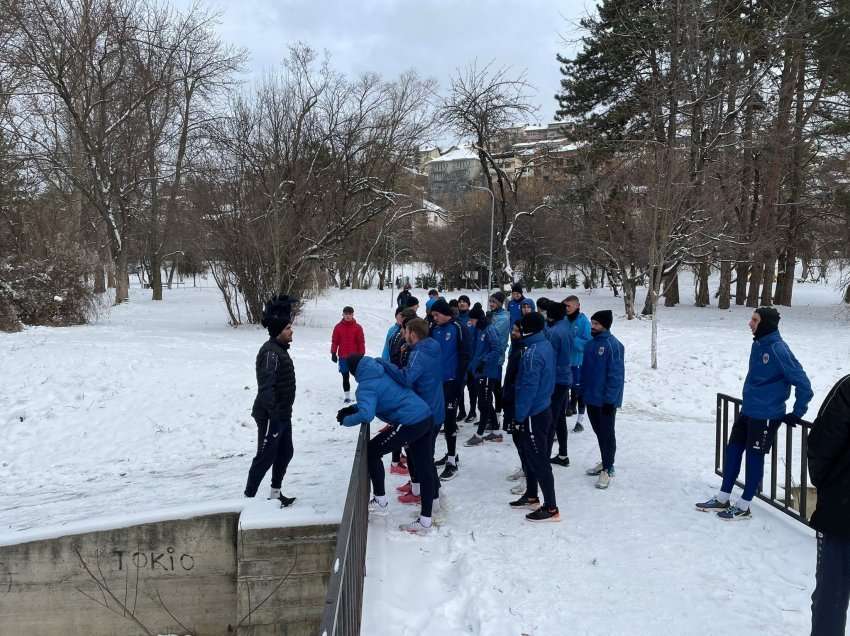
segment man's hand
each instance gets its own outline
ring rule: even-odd
[[[338,361],[338,357],[336,353],[332,353],[331,356],[332,362],[337,363]]]
[[[786,413],[780,420],[785,423],[790,427],[794,428],[793,427],[801,423],[802,419],[792,413]]]
[[[353,404],[339,410],[336,417],[337,421],[341,424],[344,418],[348,416],[348,415],[352,415],[358,412],[358,408],[357,404]]]

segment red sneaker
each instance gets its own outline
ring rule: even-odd
[[[402,475],[406,476],[410,474],[406,466],[404,466],[401,464],[391,464],[390,474]]]
[[[412,486],[410,480],[403,485],[396,488],[396,491],[403,494],[408,494],[412,492]]]
[[[411,494],[413,492],[397,496],[400,503],[411,505],[419,505],[421,502],[421,497]]]

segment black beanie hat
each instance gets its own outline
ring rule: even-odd
[[[566,306],[561,303],[553,301],[548,301],[545,306],[545,311],[546,309],[548,319],[554,322],[561,320],[566,317]]]
[[[458,298],[458,302],[466,302],[468,306],[470,304],[470,298],[466,295],[460,295]]]
[[[778,325],[781,317],[778,311],[772,307],[760,307],[754,311],[759,315],[761,319],[754,336],[757,339],[774,332],[778,330]]]
[[[542,331],[545,327],[545,322],[543,316],[539,313],[534,312],[527,314],[519,321],[521,334],[524,338]]]
[[[453,313],[449,304],[444,298],[438,298],[432,305],[430,309],[431,313],[439,313],[443,315],[449,316],[453,316]]]
[[[350,372],[356,379],[357,375],[356,371],[360,361],[364,357],[360,354],[352,354],[345,358],[348,368]]]
[[[266,302],[263,309],[263,314],[261,322],[262,326],[267,328],[270,337],[276,338],[285,327],[292,322],[292,305],[298,301],[286,295],[282,295],[273,297]]]
[[[516,292],[522,294],[523,292],[523,288],[521,284],[519,283],[514,283],[511,288],[512,292]]]
[[[449,302],[449,306],[453,308],[457,308],[458,306],[458,302],[460,302],[456,299],[451,299]]]
[[[485,318],[485,313],[480,303],[476,302],[472,308],[469,313],[469,318],[472,319],[480,320]]]
[[[591,320],[599,323],[605,327],[605,329],[610,330],[613,322],[613,316],[612,311],[608,310],[600,310],[595,313],[591,316]]]
[[[499,291],[497,291],[490,296],[490,298],[495,299],[498,303],[503,304],[505,299],[505,296],[503,292]]]
[[[407,298],[406,307],[411,307],[420,305],[418,300],[415,296],[411,296]]]

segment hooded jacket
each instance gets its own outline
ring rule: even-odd
[[[598,407],[610,404],[618,409],[622,404],[624,385],[624,347],[609,331],[605,330],[592,338],[584,350],[581,375],[582,385],[582,395],[586,404]]]
[[[512,325],[522,317],[522,305],[530,305],[532,310],[535,311],[535,305],[534,301],[527,297],[524,296],[518,301],[511,299],[508,304],[508,310],[510,321],[510,325]]]
[[[291,421],[291,417],[296,388],[296,383],[294,366],[288,351],[290,345],[279,343],[275,338],[270,338],[259,350],[255,362],[258,391],[252,409],[252,416],[259,421],[272,420],[285,423]]]
[[[427,404],[410,389],[402,386],[387,375],[382,365],[375,358],[363,357],[358,364],[355,378],[357,382],[356,399],[357,413],[346,416],[341,423],[345,426],[355,426],[361,423],[369,423],[376,417],[386,423],[400,426],[418,424],[431,418],[431,411]]]
[[[380,361],[387,375],[401,385],[411,389],[429,405],[434,426],[438,428],[444,421],[445,413],[440,346],[434,338],[427,337],[409,348],[406,364],[402,369],[392,363]]]
[[[574,319],[570,320],[569,315],[565,320],[569,325],[572,337],[572,341],[571,366],[581,367],[583,360],[583,354],[586,346],[592,338],[591,327],[590,321],[585,314],[579,311]]]
[[[520,358],[515,387],[514,420],[520,422],[549,408],[555,384],[555,355],[551,344],[543,331],[528,336],[522,339],[521,346],[525,348]]]
[[[334,328],[332,334],[331,353],[338,355],[339,358],[344,358],[352,354],[356,354],[365,355],[365,340],[362,327],[354,319],[350,321],[341,320]]]
[[[754,419],[781,419],[786,413],[786,402],[790,396],[791,386],[795,386],[795,401],[792,414],[801,418],[805,413],[813,394],[809,380],[803,369],[787,345],[782,339],[778,331],[774,331],[754,340],[751,349],[748,372],[743,386],[743,402],[741,413]]]
[[[481,319],[472,331],[474,342],[474,349],[469,367],[476,378],[501,379],[501,360],[503,353],[501,342],[496,329],[485,319]],[[479,367],[483,367],[481,372],[477,372]]]
[[[565,318],[556,322],[546,330],[546,334],[553,348],[556,362],[556,372],[555,383],[558,385],[570,386],[572,383],[572,373],[571,369],[573,345],[571,330],[570,325]]]

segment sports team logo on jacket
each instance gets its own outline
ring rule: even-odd
[[[764,364],[768,364],[770,357],[768,353],[764,353],[762,359]]]
[[[445,335],[445,340],[447,341],[451,340],[451,332],[447,332]]]
[[[603,356],[605,352],[605,348],[604,346],[600,346],[598,350],[598,354],[599,356]]]

